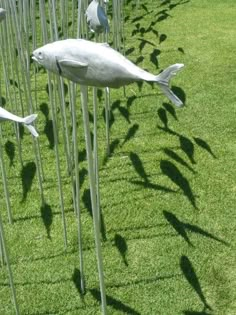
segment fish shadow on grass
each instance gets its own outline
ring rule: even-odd
[[[118,250],[122,258],[125,265],[128,266],[127,255],[128,248],[127,243],[124,237],[123,237],[119,234],[115,234],[114,241],[114,243]]]
[[[50,118],[49,120],[49,108],[47,103],[41,103],[40,106],[40,110],[44,115],[46,120],[44,128],[44,132],[48,140],[49,144],[49,148],[52,149],[54,148],[55,144],[54,134],[53,129],[53,122]]]
[[[23,166],[23,167],[21,171],[21,175],[23,191],[23,195],[21,203],[22,201],[23,203],[26,199],[29,191],[30,191],[33,181],[34,178],[36,173],[36,165],[34,162],[30,162]]]
[[[194,145],[192,141],[186,137],[182,135],[179,135],[180,147],[187,156],[192,164],[196,164],[196,162],[194,158]]]
[[[161,170],[164,175],[165,175],[181,189],[194,208],[197,209],[195,198],[194,194],[193,194],[192,190],[188,181],[182,174],[179,170],[172,162],[165,160],[161,160],[160,165]]]
[[[45,226],[45,227],[47,234],[48,239],[52,240],[51,239],[50,230],[51,232],[51,226],[53,222],[53,215],[51,206],[45,203],[46,204],[42,205],[40,210],[41,212],[41,217]]]
[[[201,148],[207,151],[212,157],[216,159],[217,158],[216,156],[211,149],[208,143],[202,139],[197,137],[195,137],[193,138],[196,144]]]
[[[185,162],[184,159],[183,159],[176,153],[172,150],[167,148],[164,148],[163,150],[166,155],[171,158],[175,161],[179,163],[180,164],[185,167],[193,173],[196,174],[196,171]]]
[[[186,103],[186,94],[182,88],[175,86],[172,85],[171,89],[178,98],[182,101],[185,106]]]
[[[144,168],[143,163],[137,154],[133,152],[132,153],[131,151],[129,156],[133,166],[138,175],[145,181],[143,182],[148,182],[149,180],[148,181],[148,176]]]
[[[161,53],[162,52],[158,49],[153,49],[153,51],[150,55],[150,60],[155,66],[157,70],[159,67],[158,57]]]
[[[121,312],[131,315],[140,315],[142,314],[138,312],[129,306],[123,303],[117,299],[114,298],[108,295],[106,295],[107,305],[111,306],[114,309]],[[97,301],[101,301],[100,291],[96,289],[91,289],[89,290],[92,295]]]
[[[10,167],[14,165],[15,151],[15,144],[12,142],[8,140],[5,144],[5,151],[10,161]]]
[[[172,213],[164,210],[163,213],[165,218],[172,226],[181,237],[183,237],[186,242],[191,246],[193,246],[188,236],[187,231],[191,232],[192,233],[200,234],[201,236],[206,237],[221,243],[226,246],[229,246],[229,243],[224,241],[210,233],[195,225],[194,225],[181,221]]]
[[[109,159],[109,157],[113,155],[116,149],[119,145],[120,144],[120,140],[119,139],[115,139],[110,143],[109,154],[108,156],[107,152],[105,156],[103,159],[103,165],[105,165]]]
[[[200,283],[198,279],[195,271],[192,264],[187,256],[181,256],[180,263],[180,267],[186,279],[195,291],[199,297],[202,302],[204,306],[204,311],[207,309],[212,310],[212,309],[208,304],[201,288],[201,287]]]
[[[137,124],[133,124],[135,125],[131,126],[127,132],[127,133],[121,145],[122,146],[127,142],[133,138],[136,134],[139,128],[139,125]]]

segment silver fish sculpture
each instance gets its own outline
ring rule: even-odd
[[[6,15],[6,10],[2,8],[0,8],[0,22],[1,22],[5,19]]]
[[[36,130],[32,124],[35,119],[37,118],[37,114],[33,114],[25,117],[23,118],[13,114],[1,107],[0,108],[0,122],[2,121],[6,121],[6,120],[15,122],[20,123],[22,123],[30,132],[34,137],[38,137],[38,134]]]
[[[177,106],[183,105],[182,101],[173,93],[169,87],[169,81],[184,65],[179,63],[170,66],[158,75],[154,75],[142,69],[134,64],[121,54],[112,48],[106,43],[97,43],[82,39],[65,39],[67,40],[55,41],[33,51],[32,59],[36,61],[50,71],[79,84],[91,86],[117,88],[135,82],[141,81],[154,82],[158,84],[164,94]]]
[[[109,25],[107,17],[104,10],[102,6],[99,5],[99,1],[97,0],[93,0],[89,5],[85,13],[86,19],[89,27],[92,32],[98,33],[105,32],[109,32]]]

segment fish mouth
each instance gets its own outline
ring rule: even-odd
[[[40,60],[35,56],[34,51],[33,54],[31,58],[33,60],[40,64],[41,64]]]

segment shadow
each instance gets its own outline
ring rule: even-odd
[[[82,162],[86,160],[87,154],[86,156],[87,152],[86,154],[86,149],[82,149],[84,150],[79,151],[78,156],[78,162]]]
[[[131,152],[129,156],[133,166],[135,170],[142,179],[146,182],[148,182],[148,175],[146,173],[142,162],[138,155],[135,153]]]
[[[121,312],[131,315],[140,315],[142,314],[136,311],[132,308],[130,306],[126,305],[117,299],[114,298],[108,295],[106,295],[107,303],[107,305],[111,306],[114,309]],[[96,289],[90,289],[90,292],[97,301],[101,302],[100,291]]]
[[[54,148],[55,142],[53,130],[53,121],[49,119],[49,108],[47,103],[44,102],[40,104],[40,111],[44,114],[46,121],[44,129],[44,132],[48,140],[49,144],[49,148],[52,149]]]
[[[184,194],[188,199],[194,208],[197,209],[195,198],[192,191],[188,181],[181,173],[176,166],[172,163],[166,160],[161,160],[160,165],[161,170],[163,173],[165,175],[182,190]]]
[[[0,106],[4,108],[5,108],[6,102],[6,98],[2,96],[0,98]]]
[[[82,200],[86,209],[87,209],[90,216],[93,217],[92,210],[91,198],[90,193],[90,189],[85,189],[83,193]]]
[[[113,140],[110,144],[110,150],[109,155],[106,154],[103,160],[103,164],[104,166],[107,162],[109,158],[109,157],[113,155],[116,149],[119,145],[120,144],[120,140],[118,139]]]
[[[168,119],[167,117],[166,110],[162,108],[159,108],[157,113],[159,118],[163,124],[164,125],[164,129],[167,130],[168,130]]]
[[[178,218],[173,214],[169,212],[164,210],[163,213],[165,218],[172,226],[181,237],[183,237],[186,242],[191,246],[193,246],[193,245],[190,240],[186,232],[182,222],[178,220]]]
[[[133,95],[134,96],[130,96],[127,100],[127,108],[129,109],[132,105],[135,100],[136,100],[137,96]]]
[[[133,47],[130,48],[125,51],[125,56],[127,56],[131,54],[135,51],[135,48]]]
[[[19,131],[19,135],[21,140],[23,139],[25,133],[25,129],[23,125],[24,124],[17,124],[18,127],[17,127]]]
[[[5,144],[5,151],[10,161],[10,167],[13,166],[14,163],[13,163],[15,156],[15,144],[12,142],[8,140]]]
[[[186,100],[186,95],[183,89],[181,88],[176,86],[172,86],[171,89],[174,93],[183,103],[185,106]]]
[[[173,151],[167,148],[164,148],[163,150],[166,155],[174,160],[180,164],[185,167],[193,173],[196,174],[195,170],[191,167],[178,155]]]
[[[191,140],[190,140],[186,137],[181,135],[179,136],[180,146],[183,151],[188,157],[190,161],[192,164],[196,164],[195,160],[194,159],[194,146]]]
[[[150,55],[150,60],[155,66],[157,70],[159,68],[158,57],[160,55],[161,51],[158,49],[154,49],[152,53]]]
[[[45,126],[44,128],[44,132],[47,138],[49,145],[48,144],[49,148],[49,149],[53,150],[55,145],[55,142],[53,128],[53,121],[51,120],[46,120]]]
[[[167,35],[165,34],[161,34],[159,37],[159,44],[160,44],[166,40],[167,39]]]
[[[144,58],[143,56],[139,56],[136,60],[136,61],[133,62],[137,65],[143,62]],[[137,83],[137,84],[141,82],[142,83],[144,82],[142,81],[138,82]]]
[[[120,113],[130,125],[131,122],[130,119],[130,114],[127,108],[126,108],[122,106],[118,106],[118,109]]]
[[[101,235],[104,242],[107,241],[106,230],[106,228],[103,213],[102,215],[102,210],[101,213],[100,220],[101,224]]]
[[[19,87],[17,81],[13,80],[14,79],[9,79],[9,81],[10,85],[15,87],[19,89]],[[22,90],[21,89],[21,91],[22,91]]]
[[[126,240],[119,234],[115,234],[114,241],[115,245],[117,248],[122,258],[125,265],[128,266],[127,258],[126,257],[128,248],[127,245]]]
[[[187,256],[181,256],[180,263],[180,267],[186,279],[195,291],[204,305],[204,310],[207,309],[212,310],[210,306],[208,305],[205,297],[203,293],[198,279],[194,269],[190,261]]]
[[[103,94],[103,90],[98,88],[97,91],[97,97],[100,103],[102,100]]]
[[[178,47],[178,49],[177,50],[183,54],[185,54],[185,52],[183,48],[182,47]]]
[[[139,128],[139,125],[137,124],[135,124],[131,127],[130,127],[122,143],[122,146],[128,141],[134,137],[137,132]]]
[[[72,280],[77,290],[82,298],[85,293],[82,289],[83,285],[82,280],[81,273],[79,269],[75,268],[72,276]]]
[[[212,151],[210,147],[207,143],[207,142],[197,137],[195,137],[193,138],[196,144],[200,147],[208,152],[212,157],[216,159],[216,156]]]
[[[79,178],[80,188],[81,188],[85,180],[85,176],[86,177],[88,173],[87,169],[83,167],[79,172]]]
[[[25,165],[24,165],[21,171],[21,175],[23,190],[23,195],[21,203],[22,202],[24,202],[26,200],[28,192],[30,191],[33,181],[34,178],[36,173],[36,166],[34,162],[29,162]]]
[[[45,226],[47,234],[48,239],[52,240],[51,239],[51,237],[50,233],[51,227],[53,220],[53,215],[51,206],[45,203],[46,204],[42,205],[40,210],[41,212],[41,217]]]
[[[110,129],[115,121],[115,118],[113,112],[112,113],[113,108],[111,108],[111,111],[109,113],[109,127]],[[105,108],[103,108],[102,114],[104,122],[106,122],[106,117]]]
[[[140,40],[139,48],[139,52],[141,53],[145,46],[148,45],[155,47],[155,44],[148,40],[142,38],[138,38],[139,42]]]
[[[173,190],[164,186],[148,182],[139,181],[133,180],[129,181],[133,184],[144,187],[144,188],[153,189],[159,191],[161,191],[167,193],[175,193],[177,192]]]
[[[177,121],[178,121],[178,117],[177,117],[175,108],[170,104],[168,103],[164,103],[162,104],[166,111]]]

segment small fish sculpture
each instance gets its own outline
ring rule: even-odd
[[[107,17],[102,6],[99,5],[99,1],[97,0],[93,0],[89,5],[85,13],[87,22],[89,27],[91,31],[96,33],[109,32],[109,25]]]
[[[18,123],[22,123],[30,132],[34,137],[38,137],[38,133],[37,132],[32,124],[33,121],[37,118],[37,114],[33,114],[25,117],[23,118],[13,114],[1,107],[0,108],[0,122],[3,121],[10,120],[8,121],[13,121]]]
[[[179,63],[170,66],[158,75],[154,75],[142,69],[134,64],[121,54],[112,48],[106,43],[97,43],[82,39],[65,39],[67,40],[55,41],[33,51],[33,59],[50,71],[81,85],[116,88],[135,82],[141,81],[154,82],[158,84],[164,94],[177,106],[183,105],[182,101],[173,93],[169,87],[169,81],[184,65]]]
[[[1,22],[5,19],[6,15],[6,10],[2,8],[0,8],[0,22]]]

